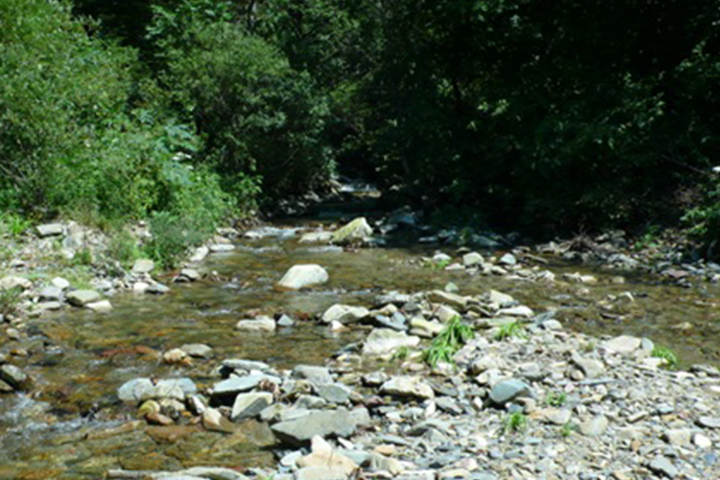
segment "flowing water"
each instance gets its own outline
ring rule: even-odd
[[[0,396],[0,478],[99,478],[110,468],[169,470],[198,465],[241,467],[272,465],[271,437],[265,425],[247,421],[234,435],[206,432],[197,426],[153,427],[134,421],[135,410],[118,402],[115,389],[130,378],[190,376],[201,389],[217,380],[215,370],[221,358],[259,359],[281,369],[300,364],[319,364],[344,345],[362,339],[363,331],[335,334],[306,320],[335,303],[372,305],[372,300],[381,290],[418,291],[442,288],[451,281],[466,295],[480,294],[493,288],[510,294],[537,311],[557,307],[557,315],[568,327],[596,335],[626,333],[650,337],[657,343],[672,347],[686,363],[720,363],[720,289],[706,285],[688,289],[664,284],[632,274],[625,275],[626,284],[612,283],[615,272],[554,262],[546,267],[558,274],[580,271],[598,276],[600,282],[584,291],[579,285],[536,283],[426,269],[417,260],[435,250],[406,237],[391,238],[387,247],[347,251],[337,248],[298,243],[299,231],[372,211],[373,198],[365,196],[362,200],[325,205],[306,218],[278,221],[267,230],[270,235],[258,240],[242,239],[233,253],[213,255],[203,266],[203,271],[216,272],[215,279],[173,286],[170,294],[158,297],[121,294],[112,299],[114,310],[106,314],[69,310],[29,322],[29,357],[17,363],[37,379],[33,394]],[[305,292],[278,292],[272,287],[289,267],[299,263],[317,263],[327,268],[331,279],[325,286]],[[188,343],[204,343],[213,346],[214,359],[194,362],[192,368],[163,365],[157,353]],[[249,334],[234,331],[236,321],[258,313],[273,315],[283,313],[300,320],[295,326],[270,333]],[[608,310],[597,303],[607,297],[628,291],[634,294],[636,302]]]

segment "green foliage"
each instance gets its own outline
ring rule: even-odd
[[[422,354],[424,359],[432,368],[436,367],[438,363],[454,363],[454,356],[470,339],[474,338],[474,333],[471,327],[461,323],[461,318],[456,316],[448,321],[443,329],[433,340],[430,347]]]
[[[563,438],[567,438],[571,436],[573,432],[577,430],[577,427],[569,421],[563,425],[560,429],[560,434]]]
[[[408,358],[408,357],[410,353],[410,349],[406,346],[402,346],[394,352],[391,358],[391,361],[395,362],[396,361],[403,361]]]
[[[652,357],[657,358],[664,360],[665,366],[670,369],[676,369],[679,365],[679,359],[677,355],[670,349],[666,347],[662,346],[655,346],[652,351],[651,354]]]
[[[528,417],[521,412],[517,412],[511,413],[506,416],[503,422],[503,433],[506,435],[514,433],[518,433],[523,432],[528,429]]]
[[[425,267],[431,270],[436,271],[440,271],[445,269],[452,262],[449,260],[442,260],[438,261],[430,261],[425,263]]]
[[[141,250],[138,244],[138,240],[133,236],[131,232],[121,227],[119,230],[112,232],[109,239],[107,253],[108,257],[119,262],[125,268],[130,268],[136,260],[141,257]]]
[[[31,225],[30,221],[15,213],[9,212],[6,213],[0,212],[0,237],[5,236],[12,238],[19,238],[23,233],[29,229]]]
[[[75,254],[72,260],[72,265],[77,266],[91,266],[93,263],[93,254],[92,250],[88,247],[81,247]]]
[[[553,391],[548,393],[545,399],[545,404],[549,406],[560,407],[564,406],[567,402],[567,393],[563,391]]]
[[[527,333],[524,326],[518,321],[512,321],[514,322],[507,323],[500,326],[498,331],[495,336],[495,340],[500,341],[513,337],[522,338],[527,338]]]
[[[636,251],[639,251],[649,247],[653,247],[657,246],[658,235],[662,229],[657,225],[652,225],[647,228],[645,233],[636,241],[633,247]]]
[[[0,314],[5,315],[14,314],[17,310],[17,305],[21,299],[22,289],[18,287],[7,289],[0,289]]]

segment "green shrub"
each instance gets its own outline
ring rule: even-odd
[[[8,289],[0,289],[0,314],[5,315],[14,314],[17,310],[17,305],[21,298],[22,290],[18,287],[14,288]]]
[[[664,360],[665,366],[670,369],[676,369],[679,365],[679,359],[677,355],[670,349],[666,347],[660,346],[655,346],[651,352],[651,356],[657,358]]]
[[[518,321],[512,321],[514,322],[507,323],[501,326],[495,336],[495,340],[500,341],[513,337],[526,338],[527,334],[524,326]]]
[[[449,363],[454,363],[453,357],[470,339],[474,338],[474,333],[471,327],[461,323],[461,318],[456,316],[448,321],[444,328],[432,342],[430,347],[424,352],[423,357],[426,362],[433,368],[440,362]]]
[[[0,212],[0,237],[4,236],[8,236],[12,238],[17,238],[30,228],[31,222],[19,215],[11,212],[4,213]]]
[[[507,435],[507,434],[516,433],[522,432],[526,430],[528,426],[528,421],[527,416],[520,412],[515,412],[507,415],[503,422],[503,433]]]
[[[111,233],[106,254],[112,260],[118,261],[125,268],[129,268],[141,255],[141,250],[138,244],[138,240],[126,229],[122,228]]]

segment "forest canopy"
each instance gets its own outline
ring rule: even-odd
[[[338,171],[373,180],[400,202],[453,213],[446,218],[466,218],[535,233],[643,227],[651,223],[683,225],[702,238],[717,238],[720,215],[720,181],[712,169],[720,162],[720,5],[717,1],[631,0],[623,2],[560,0],[551,3],[534,0],[268,0],[75,0],[4,0],[0,8],[0,210],[33,218],[72,217],[101,224],[147,218],[180,228],[210,231],[225,216],[242,216],[279,200],[323,189]]]

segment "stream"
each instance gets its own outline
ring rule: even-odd
[[[637,275],[548,259],[549,265],[538,265],[555,273],[559,281],[550,283],[522,281],[425,268],[419,260],[439,249],[455,257],[456,248],[419,244],[416,233],[390,236],[384,247],[343,251],[336,247],[298,243],[301,232],[327,225],[336,225],[360,215],[377,215],[374,196],[348,192],[346,201],[322,204],[303,217],[279,220],[259,230],[265,234],[259,239],[240,238],[233,252],[212,255],[202,265],[202,273],[213,272],[216,280],[205,279],[191,284],[173,284],[169,294],[155,297],[123,293],[112,298],[114,309],[106,314],[70,309],[29,320],[25,347],[31,354],[16,363],[37,379],[32,394],[0,396],[0,478],[36,479],[100,479],[109,468],[172,470],[201,464],[241,468],[273,466],[272,438],[265,425],[249,420],[233,435],[208,432],[194,424],[160,427],[134,423],[136,410],[119,402],[115,391],[125,382],[136,377],[191,377],[201,390],[217,380],[216,368],[224,358],[258,359],[280,369],[302,364],[320,364],[346,344],[363,340],[364,330],[336,333],[310,320],[335,303],[373,306],[375,296],[384,291],[416,292],[443,288],[452,281],[463,295],[477,295],[493,289],[508,293],[538,312],[557,307],[556,317],[569,328],[595,335],[627,333],[651,338],[655,343],[671,347],[686,365],[697,363],[720,364],[720,287],[706,284],[682,288]],[[273,286],[292,265],[315,262],[328,270],[331,279],[326,285],[302,292],[277,292]],[[189,343],[205,343],[213,348],[213,359],[194,361],[191,367],[164,365],[159,353]],[[297,320],[294,326],[267,333],[237,332],[236,321],[259,314],[273,315],[286,314]],[[563,273],[592,273],[599,283],[586,286],[560,281]],[[617,296],[630,291],[636,301],[605,308],[602,304],[611,295]],[[3,346],[4,351],[15,348],[12,341]],[[624,285],[616,282],[618,274],[625,278]],[[122,434],[111,434],[120,427]]]

